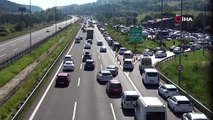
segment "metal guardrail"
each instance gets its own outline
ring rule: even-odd
[[[193,104],[193,105],[206,115],[207,115],[210,120],[213,118],[213,112],[197,100],[192,96],[189,94],[184,90],[176,84],[170,80],[170,79],[165,76],[160,72],[159,71],[160,79],[162,80],[166,83],[175,85],[181,94],[185,95]],[[170,60],[175,58],[176,56],[177,55],[172,55],[174,56],[171,56],[162,60],[162,61],[156,63],[154,66],[156,66],[160,63],[162,62],[166,62]],[[189,52],[191,51],[186,51]]]
[[[60,57],[67,48],[67,46],[68,48],[71,42],[73,41],[70,41],[75,38],[75,34],[71,39],[62,50],[55,59],[52,63],[48,70],[44,73],[45,74],[41,76],[43,77],[37,81],[32,89],[29,93],[27,97],[21,102],[19,104],[21,105],[18,105],[16,109],[17,111],[13,114],[12,115],[12,120],[16,120],[18,116],[21,112],[25,106],[31,98],[35,92],[41,84],[45,78],[46,78],[48,74],[55,64],[59,59]]]

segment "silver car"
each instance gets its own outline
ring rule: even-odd
[[[159,50],[155,52],[155,58],[162,58],[167,57],[167,55],[166,51],[160,50]]]
[[[100,82],[107,82],[113,78],[113,77],[110,71],[108,70],[102,70],[98,72],[97,76],[97,80]]]

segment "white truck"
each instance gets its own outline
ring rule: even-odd
[[[141,97],[137,100],[137,104],[135,110],[135,120],[167,120],[166,107],[157,97]]]

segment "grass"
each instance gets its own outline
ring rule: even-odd
[[[12,32],[15,31],[13,29],[13,25],[9,24],[4,25],[6,26],[6,30],[10,32],[6,35],[8,36],[0,36],[0,42],[13,38],[14,38],[21,35],[25,34],[29,32],[29,28],[25,28],[21,31]],[[39,29],[47,27],[51,25],[50,23],[41,23],[39,24],[34,24],[32,28],[32,31],[39,30]]]
[[[70,40],[71,40],[72,36],[74,36],[80,28],[80,27],[79,23],[78,25],[73,25],[67,29],[69,29],[69,35],[66,35],[66,32],[62,32],[57,35],[57,37],[51,38],[48,41],[48,42],[33,50],[31,56],[28,55],[30,54],[25,55],[20,61],[25,60],[29,63],[28,64],[32,63],[32,61],[44,52],[47,51],[50,46],[51,46],[63,36],[65,36],[65,38],[63,42],[44,60],[39,62],[41,63],[38,65],[24,82],[22,82],[20,86],[16,92],[0,107],[0,119],[2,120],[10,118],[11,120],[11,114],[14,110],[18,103],[26,97],[28,93],[31,89],[34,84],[42,75],[49,67],[55,58],[64,47],[66,43]],[[21,71],[15,70],[11,74],[19,73]],[[11,69],[6,69],[7,72],[10,72],[12,68],[16,68],[15,67],[11,67]],[[16,65],[19,61],[15,62],[14,62],[12,66]],[[22,63],[20,63],[20,66],[24,68],[25,65],[22,65]],[[9,81],[9,79],[6,80]],[[57,38],[59,39],[54,39]],[[27,59],[28,57],[28,61]]]
[[[212,86],[213,88],[212,84],[208,84],[210,83],[210,69],[209,67],[211,58],[209,53],[205,53],[204,57],[203,55],[203,51],[202,50],[198,50],[200,51],[191,52],[186,55],[182,57],[182,63],[183,67],[182,74],[182,78],[180,86],[186,91],[207,107],[209,107],[213,104],[211,104],[211,100],[212,100],[210,95],[211,91],[210,90]],[[176,58],[165,63],[161,63],[157,65],[157,69],[159,70],[171,80],[177,84],[178,84],[178,71],[176,70],[176,66],[179,64],[179,57]]]

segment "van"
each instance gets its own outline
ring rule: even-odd
[[[135,110],[135,120],[167,120],[166,107],[157,97],[140,97],[137,101],[136,107]]]
[[[142,80],[144,84],[155,85],[159,85],[159,75],[158,71],[154,68],[145,68],[143,73],[142,74]]]
[[[143,70],[146,68],[152,68],[152,59],[150,57],[146,56],[141,56],[140,59],[139,69],[141,73],[145,71]]]
[[[124,91],[121,96],[121,106],[123,110],[128,109],[135,109],[135,108],[137,101],[137,100],[139,97],[138,93],[135,91]]]
[[[133,54],[132,51],[128,50],[124,52],[123,55],[123,61],[126,59],[132,59],[133,58]]]

